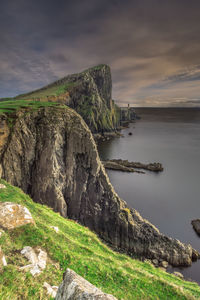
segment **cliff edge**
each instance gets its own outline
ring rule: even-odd
[[[80,73],[69,75],[47,86],[27,94],[17,96],[16,99],[46,101],[53,101],[65,104],[77,111],[83,118],[93,133],[114,131],[120,124],[120,110],[112,99],[112,83],[110,67],[103,64],[92,68],[90,68]]]
[[[0,141],[0,161],[1,177],[10,183],[21,188],[32,197],[34,201],[46,204],[65,217],[76,220],[94,231],[105,241],[114,248],[127,253],[132,256],[144,257],[153,259],[164,260],[175,266],[189,266],[193,260],[198,258],[198,253],[189,245],[183,244],[177,240],[169,238],[160,233],[158,229],[146,220],[142,218],[136,210],[128,208],[125,202],[118,197],[109,181],[104,168],[100,161],[95,142],[87,125],[77,113],[68,107],[50,106],[29,110],[23,108],[14,114],[12,123],[8,114],[0,115],[0,126],[1,130]]]

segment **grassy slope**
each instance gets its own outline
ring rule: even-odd
[[[42,88],[35,90],[31,92],[19,95],[14,98],[17,99],[23,99],[23,100],[39,98],[44,99],[48,96],[59,96],[63,94],[68,91],[68,89],[76,85],[78,83],[74,82],[70,82],[67,75],[67,77],[62,78],[67,81],[65,84],[61,78],[61,82],[59,82],[59,80],[49,84],[50,85],[45,86]],[[83,72],[75,74],[71,74],[75,76],[76,76],[87,73],[89,70],[93,69],[97,70],[102,68],[105,65],[99,65],[94,67],[83,71]]]
[[[19,189],[8,184],[1,180],[8,187],[5,189],[0,189],[0,201],[9,201],[18,203],[27,207],[30,211],[36,222],[36,227],[27,225],[14,230],[5,232],[0,238],[0,244],[6,256],[8,266],[0,271],[0,299],[4,300],[31,299],[48,299],[45,289],[43,287],[44,280],[53,285],[57,285],[61,284],[63,271],[68,267],[72,269],[98,287],[104,291],[114,295],[119,299],[193,299],[200,298],[200,287],[195,283],[184,281],[159,269],[154,268],[150,263],[143,263],[132,259],[125,255],[114,252],[101,242],[96,235],[86,228],[73,221],[63,218],[48,207],[35,203]],[[21,257],[20,250],[25,246],[40,247],[46,250],[50,259],[46,269],[42,274],[34,279],[30,274],[18,270],[19,267],[28,263]],[[60,231],[57,233],[49,226],[58,226]]]
[[[73,87],[76,83],[70,82],[69,83],[63,84],[51,84],[51,85],[35,91],[31,92],[27,94],[23,94],[16,97],[16,99],[21,99],[25,100],[30,99],[36,99],[38,98],[46,100],[48,96],[59,96],[67,92],[69,88]]]
[[[9,114],[16,112],[18,110],[23,107],[24,108],[30,109],[32,110],[37,109],[41,107],[48,106],[54,106],[61,105],[55,102],[45,102],[37,101],[31,100],[33,101],[15,100],[11,100],[9,101],[4,101],[0,102],[0,114],[4,113]]]

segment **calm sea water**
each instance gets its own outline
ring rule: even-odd
[[[109,141],[99,143],[98,147],[101,159],[106,159],[119,158],[131,161],[148,162],[161,162],[164,167],[164,171],[158,174],[147,172],[146,174],[126,173],[115,171],[108,171],[109,178],[119,196],[126,201],[129,206],[138,210],[142,216],[158,227],[162,233],[190,244],[200,252],[200,239],[194,231],[191,225],[191,219],[200,218],[200,109],[138,109],[136,110],[142,119],[132,123],[128,129],[122,130],[124,137],[113,139]],[[181,271],[185,278],[194,280],[200,283],[200,260],[196,263],[193,263],[192,267],[181,269],[176,268],[177,271]],[[132,135],[127,134],[132,131]]]

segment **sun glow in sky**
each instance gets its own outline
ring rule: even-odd
[[[200,2],[195,0],[164,0],[127,0],[123,1],[115,0],[75,0],[71,1],[65,0],[34,0],[22,0],[14,1],[0,0],[0,97],[9,97],[41,87],[59,78],[71,73],[75,73],[98,64],[105,63],[111,66],[113,82],[113,98],[121,105],[131,104],[137,106],[200,106]]]

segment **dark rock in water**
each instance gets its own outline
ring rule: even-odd
[[[117,170],[117,171],[128,172],[133,172],[145,174],[145,172],[136,170],[134,168],[130,167],[128,167],[124,165],[111,161],[102,161],[103,164],[106,169]]]
[[[113,160],[107,160],[103,162],[105,168],[118,170],[130,172],[136,172],[143,173],[145,172],[140,172],[135,170],[134,168],[139,169],[144,169],[149,171],[158,172],[163,171],[163,169],[162,164],[158,163],[153,163],[145,164],[138,162],[130,162],[127,160],[115,159],[111,159]]]
[[[114,131],[116,132],[104,132],[103,134],[97,133],[93,134],[93,136],[95,140],[96,141],[102,140],[100,141],[110,140],[110,139],[118,137],[119,139],[119,137],[123,137],[123,135],[118,131]]]
[[[194,229],[199,236],[200,236],[200,219],[194,219],[196,220],[192,220],[191,223]]]
[[[127,133],[130,135],[132,135],[132,132]]]
[[[30,194],[34,201],[50,206],[61,215],[78,221],[95,232],[108,244],[118,251],[122,251],[132,256],[143,257],[151,259],[163,260],[174,266],[190,266],[196,254],[190,245],[184,244],[175,239],[170,238],[160,233],[158,229],[149,222],[141,217],[135,209],[129,209],[124,201],[120,199],[112,187],[98,154],[96,144],[88,127],[81,117],[73,109],[53,106],[42,108],[28,112],[24,110],[17,111],[13,126],[8,128],[8,134],[0,140],[0,167],[2,178],[14,185],[22,188],[24,192]],[[9,124],[10,118],[5,121]]]

